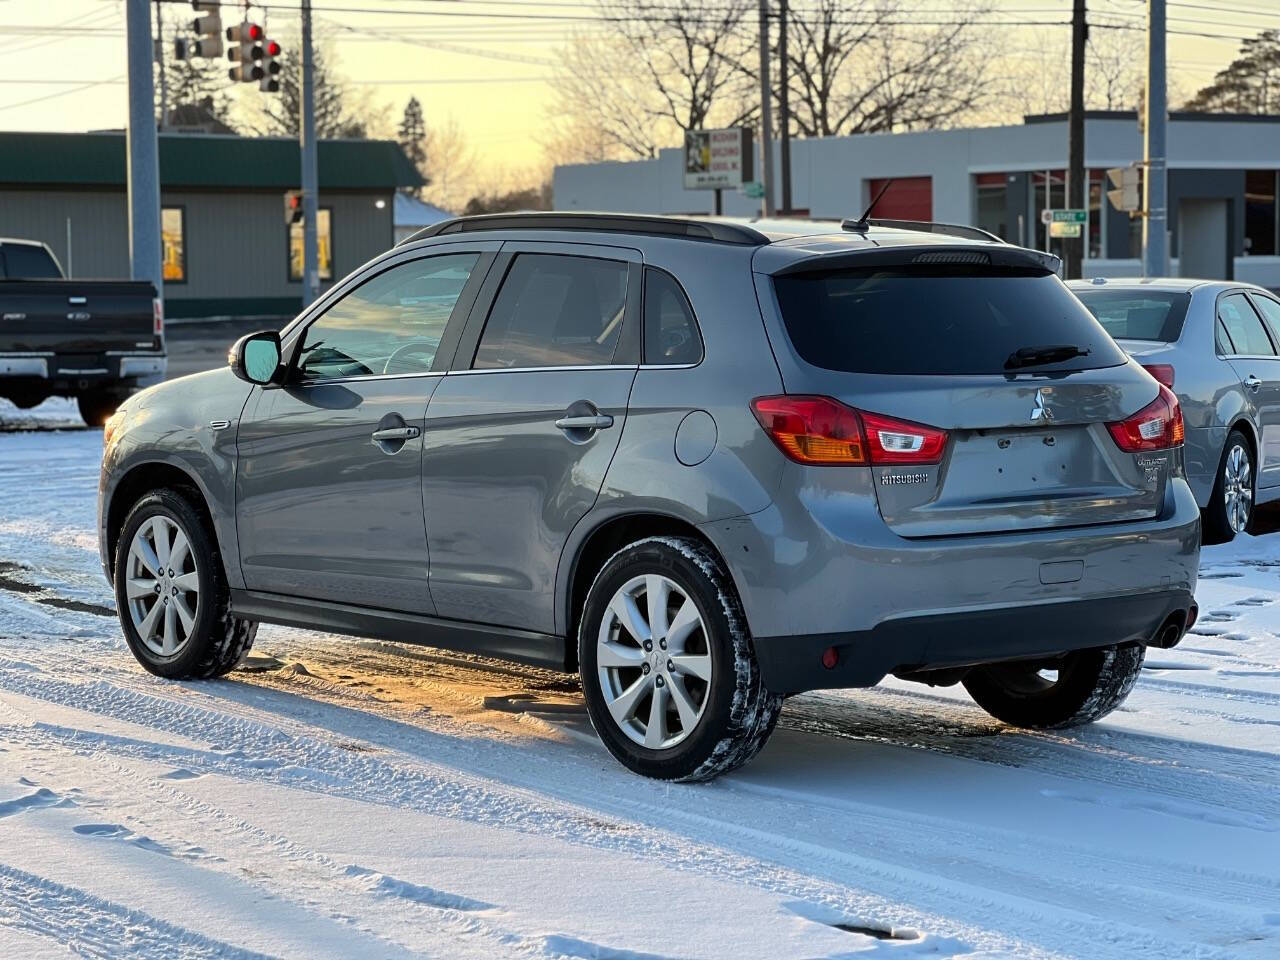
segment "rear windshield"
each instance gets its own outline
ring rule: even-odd
[[[1006,362],[1018,349],[1074,345],[1089,354],[1023,369],[1038,372],[1097,368],[1125,363],[1125,356],[1056,275],[1021,271],[928,265],[884,268],[870,268],[786,275],[773,278],[787,332],[802,359],[815,366],[846,372],[910,375],[983,375],[1006,372]]]
[[[21,244],[7,244],[0,248],[0,275],[12,279],[57,279],[61,277],[56,263],[47,251],[41,246]]]
[[[1165,342],[1174,342],[1179,338],[1190,300],[1190,293],[1077,289],[1075,293],[1111,336],[1118,339]]]

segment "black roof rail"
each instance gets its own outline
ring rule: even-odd
[[[966,239],[1000,243],[1005,243],[1001,238],[989,232],[973,226],[944,223],[937,222],[873,218],[864,222],[871,226],[920,232],[934,233]],[[865,229],[863,222],[847,219],[841,223],[842,229],[859,232]]]
[[[766,235],[746,225],[720,221],[660,216],[602,213],[529,212],[492,214],[454,218],[427,227],[406,238],[401,244],[440,235],[498,230],[570,230],[625,233],[675,237],[742,245],[760,246],[770,242]]]

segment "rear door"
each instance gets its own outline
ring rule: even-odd
[[[499,245],[448,245],[429,256],[414,256],[374,273],[330,303],[295,336],[291,371],[284,387],[256,388],[238,432],[237,517],[243,577],[250,590],[332,601],[379,609],[433,614],[428,584],[428,556],[420,484],[422,434],[427,403],[442,378],[461,324]]]
[[[431,591],[439,616],[554,633],[554,577],[568,533],[594,503],[621,436],[639,356],[640,253],[628,248],[574,244],[509,242],[491,274],[492,290],[478,303],[451,370],[434,394],[427,413],[422,474],[429,543]]]
[[[1275,303],[1264,297],[1251,298],[1243,291],[1234,291],[1220,296],[1217,305],[1219,346],[1229,346],[1228,360],[1240,378],[1254,406],[1261,437],[1260,463],[1257,483],[1260,488],[1272,487],[1280,483],[1280,358],[1277,347],[1276,326],[1263,323],[1262,312]]]
[[[820,262],[772,279],[786,337],[780,359],[788,392],[830,395],[861,411],[948,431],[940,464],[873,466],[879,508],[889,528],[906,537],[996,533],[1150,518],[1158,513],[1173,460],[1169,451],[1138,456],[1120,450],[1106,424],[1123,420],[1157,399],[1158,386],[1123,354],[1094,318],[1053,274],[1036,270],[940,262],[823,269]],[[1050,362],[1034,362],[1028,351],[1070,347]],[[877,434],[886,446],[907,440],[890,432]]]

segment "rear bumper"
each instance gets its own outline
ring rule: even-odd
[[[133,387],[145,387],[163,381],[167,367],[167,359],[164,353],[108,353],[83,355],[31,354],[0,354],[0,393],[5,390],[35,393],[74,395],[84,389],[107,386],[118,383]]]
[[[888,620],[867,631],[816,635],[754,638],[765,687],[776,693],[796,693],[814,689],[873,686],[889,673],[954,668],[1004,660],[1033,658],[1119,643],[1153,644],[1172,617],[1182,627],[1194,600],[1188,591],[1168,591],[1156,593],[1053,602],[1036,605]],[[823,653],[834,647],[837,662],[830,669],[823,665]]]

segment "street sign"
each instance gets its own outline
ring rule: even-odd
[[[752,174],[752,131],[748,128],[730,128],[717,130],[690,130],[685,132],[684,157],[684,187],[691,190],[733,188],[740,188]]]
[[[1140,183],[1140,170],[1137,166],[1107,169],[1107,177],[1114,188],[1107,191],[1108,199],[1117,210],[1132,212],[1141,210]]]
[[[1043,209],[1041,213],[1041,222],[1045,224],[1061,223],[1068,224],[1085,224],[1088,219],[1088,212],[1083,209]],[[1059,234],[1063,236],[1080,235],[1076,234]]]
[[[750,198],[758,199],[763,197],[765,192],[763,183],[756,181],[748,181],[742,184],[742,193]]]
[[[1069,222],[1056,220],[1049,223],[1049,236],[1052,238],[1080,238],[1083,234],[1083,224],[1078,222]]]

